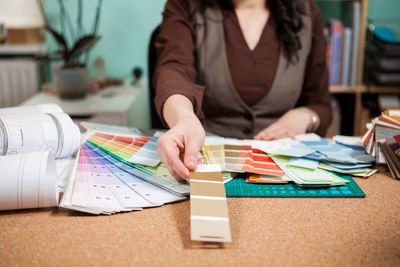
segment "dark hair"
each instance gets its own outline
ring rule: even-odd
[[[301,48],[301,43],[297,33],[302,29],[303,25],[302,19],[301,17],[304,13],[299,3],[299,0],[265,0],[267,6],[270,12],[270,16],[273,17],[276,22],[276,33],[285,56],[291,64],[298,61],[298,57],[297,53]],[[231,0],[197,0],[197,7],[202,13],[207,7],[217,5],[218,2],[226,4],[230,4]]]

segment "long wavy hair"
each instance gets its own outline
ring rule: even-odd
[[[265,0],[266,5],[269,9],[270,15],[276,22],[276,33],[285,56],[291,64],[298,61],[298,57],[297,53],[301,48],[301,43],[298,34],[303,26],[302,18],[300,17],[305,13],[300,5],[298,0]],[[201,13],[208,7],[216,5],[219,3],[227,5],[231,5],[231,0],[197,0],[197,8]]]

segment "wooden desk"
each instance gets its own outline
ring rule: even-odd
[[[376,174],[367,180],[355,179],[368,197],[362,199],[312,199],[264,198],[229,198],[228,202],[231,224],[233,243],[223,248],[215,249],[199,249],[190,240],[189,201],[166,205],[162,207],[110,216],[89,216],[57,209],[4,212],[0,213],[0,266],[21,265],[74,265],[86,266],[93,263],[97,265],[176,266],[191,265],[213,266],[217,265],[238,266],[400,266],[400,183],[382,174]]]

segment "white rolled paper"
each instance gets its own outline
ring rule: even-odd
[[[56,158],[61,158],[73,155],[78,149],[80,142],[80,133],[78,128],[67,114],[61,112],[51,113],[45,113],[21,114],[17,112],[16,114],[0,114],[0,155],[7,155],[49,150],[53,152]]]
[[[10,114],[14,115],[19,114],[24,115],[36,113],[56,113],[63,112],[62,108],[59,105],[51,103],[46,103],[48,104],[43,104],[31,106],[20,106],[16,107],[4,108],[0,109],[0,115],[10,115]]]
[[[53,154],[48,151],[42,151],[40,152],[26,153],[15,155],[0,156],[0,168],[1,172],[0,181],[0,210],[9,210],[48,207],[53,207],[58,205],[58,193],[57,174],[55,162]]]

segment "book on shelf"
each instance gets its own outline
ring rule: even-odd
[[[355,1],[356,2],[343,3],[343,20],[332,19],[328,20],[328,24],[324,31],[327,42],[327,60],[329,69],[330,81],[330,85],[355,86],[357,85],[358,65],[358,58],[360,31],[361,7],[360,3]]]
[[[343,31],[343,38],[342,47],[343,49],[341,61],[341,84],[344,86],[349,86],[350,84],[351,60],[351,56],[352,46],[351,48],[352,40],[352,29],[348,27],[345,27]]]
[[[360,66],[358,66],[360,38],[361,28],[360,26],[361,22],[361,2],[353,1],[348,3],[344,3],[345,20],[345,24],[351,28],[353,33],[352,38],[352,50],[351,57],[350,86],[357,86],[358,71]]]
[[[341,49],[341,45],[342,31],[343,31],[341,22],[337,20],[330,20],[328,25],[329,29],[329,33],[330,39],[329,38],[330,54],[328,60],[330,68],[330,84],[333,85],[339,85],[340,67]]]

